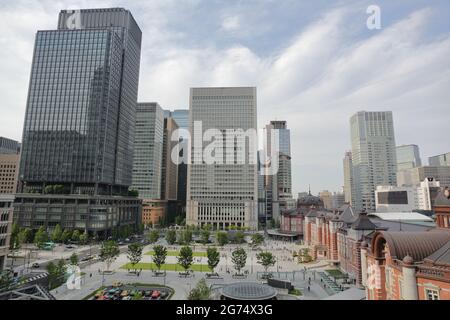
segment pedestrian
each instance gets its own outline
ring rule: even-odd
[[[308,293],[310,290],[310,286],[308,286],[307,290],[308,288]]]

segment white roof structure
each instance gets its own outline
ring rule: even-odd
[[[375,213],[370,213],[369,216],[375,216],[383,220],[392,221],[414,221],[433,222],[433,219],[425,215],[415,212],[373,212]]]

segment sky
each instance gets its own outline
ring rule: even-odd
[[[156,101],[165,109],[188,109],[189,88],[201,86],[256,86],[258,93],[258,127],[262,129],[270,120],[287,120],[291,133],[293,194],[307,190],[309,184],[314,194],[322,190],[339,191],[343,184],[343,169],[342,160],[346,151],[351,149],[349,119],[357,111],[393,111],[396,144],[419,144],[423,163],[427,163],[428,157],[450,151],[449,129],[450,119],[450,2],[422,0],[354,1],[248,0],[152,0],[110,1],[0,0],[0,136],[21,140],[35,34],[37,30],[55,29],[59,10],[64,9],[123,7],[131,11],[143,33],[139,91],[139,102]],[[368,18],[367,7],[374,4],[379,6],[381,15],[381,28],[369,30],[366,24]]]

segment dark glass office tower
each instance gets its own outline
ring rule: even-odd
[[[120,194],[131,185],[135,118],[137,100],[141,39],[141,31],[129,11],[119,8],[110,9],[92,9],[76,11],[64,10],[59,13],[58,30],[37,32],[23,137],[23,152],[20,177],[24,190],[40,190],[49,184],[57,183],[71,189],[71,193],[108,194]],[[73,19],[78,19],[78,26],[72,23]]]
[[[41,226],[51,228],[58,224],[70,229],[83,229],[97,233],[110,230],[120,225],[137,223],[140,218],[140,201],[134,198],[127,197],[132,174],[135,117],[137,101],[141,43],[141,32],[130,12],[121,8],[64,11],[60,11],[57,30],[38,31],[36,36],[24,128],[19,185],[15,208],[15,219],[24,227],[37,228]]]

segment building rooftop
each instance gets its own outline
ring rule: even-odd
[[[430,262],[435,265],[448,266],[450,266],[450,239],[445,245],[423,260],[426,262]]]
[[[381,234],[384,238],[391,254],[392,258],[402,260],[408,255],[412,257],[414,261],[419,262],[430,256],[431,258],[438,259],[441,255],[437,254],[434,256],[433,254],[450,242],[450,232],[433,230],[434,231],[416,232],[397,232],[381,231]],[[445,256],[444,251],[442,254]]]
[[[431,218],[425,215],[415,212],[377,212],[373,213],[370,213],[369,216],[375,216],[383,220],[394,221],[416,221],[431,222],[435,221]]]

